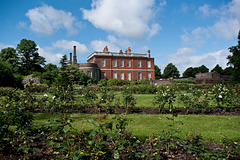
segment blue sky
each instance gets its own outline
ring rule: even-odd
[[[225,69],[227,61],[226,57],[230,54],[228,50],[229,47],[237,44],[237,35],[240,28],[240,0],[135,0],[23,0],[1,0],[0,5],[0,49],[8,47],[16,47],[20,40],[24,38],[35,41],[38,46],[40,55],[46,58],[47,63],[59,64],[60,59],[65,53],[68,57],[73,45],[77,45],[77,56],[78,62],[86,62],[88,55],[95,51],[102,51],[104,46],[108,46],[110,51],[117,52],[121,49],[124,51],[130,46],[133,53],[147,53],[147,50],[151,49],[151,57],[155,57],[155,64],[158,65],[162,72],[168,63],[174,63],[181,73],[189,67],[197,67],[201,65],[205,65],[211,70],[217,63]]]

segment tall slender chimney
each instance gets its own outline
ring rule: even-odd
[[[74,47],[74,51],[73,62],[74,65],[77,64],[77,60],[76,51],[76,46],[72,46]]]
[[[70,53],[70,65],[72,65],[72,53]]]
[[[150,50],[148,50],[148,58],[150,58]]]

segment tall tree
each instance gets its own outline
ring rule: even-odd
[[[43,71],[43,69],[42,65],[46,64],[45,63],[45,58],[44,58],[39,55],[37,46],[35,42],[31,40],[23,39],[22,39],[19,44],[18,43],[16,50],[17,48],[18,53],[20,56],[20,65],[21,73],[24,75],[32,74],[34,72],[39,72]]]
[[[161,71],[157,65],[155,65],[155,79],[160,79],[161,77]]]
[[[15,49],[11,47],[7,47],[9,48],[5,48],[1,50],[0,56],[0,60],[1,60],[10,64],[13,66],[13,71],[16,72],[17,72],[18,68],[18,64],[19,58],[17,54]]]
[[[232,75],[233,73],[233,67],[229,66],[231,67],[226,67],[223,72],[224,75]]]
[[[163,77],[166,78],[175,77],[179,77],[180,75],[178,70],[176,66],[171,63],[169,63],[165,68],[163,73]]]
[[[232,80],[240,82],[240,31],[239,29],[238,38],[238,45],[230,47],[229,50],[232,54],[233,55],[230,55],[226,58],[230,61],[226,64],[229,65],[233,66],[233,69]]]
[[[5,61],[0,60],[0,86],[13,86],[14,80],[13,70],[11,64]]]
[[[211,71],[211,72],[215,72],[214,71],[221,74],[222,75],[223,74],[223,70],[222,67],[218,66],[220,65],[218,63]]]
[[[209,72],[209,69],[204,65],[200,65],[202,66],[198,67],[198,73],[204,73]]]
[[[196,71],[197,70],[191,67],[187,68],[183,73],[183,76],[184,78],[195,77]]]
[[[68,60],[66,55],[62,56],[62,58],[60,60],[61,70],[64,70],[68,64]]]

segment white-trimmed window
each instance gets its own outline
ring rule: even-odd
[[[102,79],[106,79],[106,73],[104,72],[102,72]]]
[[[121,72],[121,79],[124,80],[124,74],[125,73]]]
[[[124,67],[124,61],[122,60],[120,60],[120,67]]]
[[[127,60],[127,67],[131,67],[131,65],[130,60]]]
[[[105,59],[102,59],[102,67],[105,67]]]
[[[131,73],[129,71],[127,74],[128,78],[128,80],[131,80]]]
[[[113,60],[113,67],[117,67],[117,61],[115,60]]]
[[[138,72],[138,80],[141,80],[142,79],[142,75],[141,72]]]
[[[147,64],[148,68],[151,68],[151,61],[146,62],[149,64]]]
[[[113,78],[116,79],[117,79],[117,72],[114,72],[113,74]]]
[[[141,61],[139,59],[138,64],[139,69],[141,66]]]
[[[148,79],[151,79],[151,73],[148,73]]]
[[[91,78],[92,76],[92,71],[87,71],[87,76],[88,74]]]

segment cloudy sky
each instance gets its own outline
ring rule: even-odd
[[[95,51],[102,51],[104,46],[108,46],[110,51],[117,52],[121,49],[124,51],[130,46],[133,53],[147,53],[147,50],[151,49],[151,56],[155,58],[155,64],[161,68],[162,72],[168,63],[174,63],[181,73],[189,67],[197,67],[201,65],[205,65],[211,70],[217,63],[225,69],[227,61],[226,57],[230,54],[228,50],[229,47],[237,44],[237,35],[240,28],[240,0],[135,0],[32,0],[7,0],[0,2],[0,49],[8,47],[16,47],[20,40],[24,38],[35,41],[38,46],[40,55],[46,58],[47,63],[59,64],[60,59],[65,53],[68,57],[73,45],[77,45],[77,54],[78,62],[86,62],[88,55]]]

